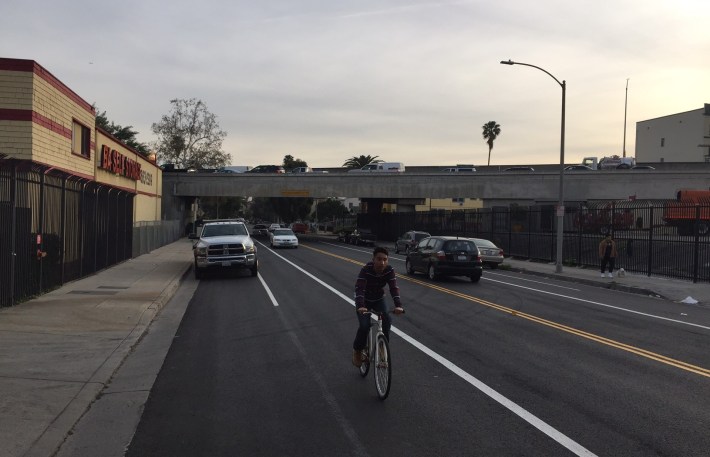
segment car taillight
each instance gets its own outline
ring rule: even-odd
[[[504,256],[504,252],[501,248],[499,251],[499,255],[502,256]]]
[[[446,259],[446,255],[444,251],[438,251],[436,254],[437,258],[440,260],[444,260]]]

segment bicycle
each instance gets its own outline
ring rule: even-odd
[[[377,323],[375,326],[371,325],[368,334],[366,346],[363,350],[362,357],[362,362],[359,368],[360,375],[364,378],[368,375],[370,367],[370,362],[374,359],[374,374],[376,390],[380,400],[385,400],[389,395],[391,384],[391,355],[388,341],[384,334],[382,324],[382,319],[383,313],[378,311],[367,311],[362,314],[377,315]]]

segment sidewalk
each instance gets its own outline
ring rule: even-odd
[[[108,382],[113,374],[145,332],[155,316],[173,295],[192,264],[192,243],[185,238],[84,279],[75,281],[49,293],[11,308],[0,308],[0,444],[0,457],[30,456],[45,457],[53,455],[74,425]]]
[[[173,295],[192,264],[191,241],[183,239],[89,277],[73,282],[47,294],[11,308],[0,309],[0,449],[0,457],[48,457],[53,455],[146,331],[158,312]],[[678,302],[690,297],[702,306],[710,305],[710,285],[626,273],[624,277],[600,278],[598,270],[565,266],[561,274],[555,273],[555,265],[506,258],[502,269],[637,293],[659,296]]]

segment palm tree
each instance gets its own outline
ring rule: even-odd
[[[491,153],[495,139],[499,136],[501,132],[500,125],[494,121],[490,121],[482,126],[483,132],[482,134],[487,143],[489,147],[488,164],[490,166],[490,159]]]
[[[353,169],[357,168],[358,169],[375,161],[379,157],[377,156],[362,155],[358,157],[352,157],[344,162],[343,167],[351,168]]]

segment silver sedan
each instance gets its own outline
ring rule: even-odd
[[[504,251],[489,240],[476,238],[469,238],[478,247],[483,264],[493,269],[497,268],[504,260]]]

